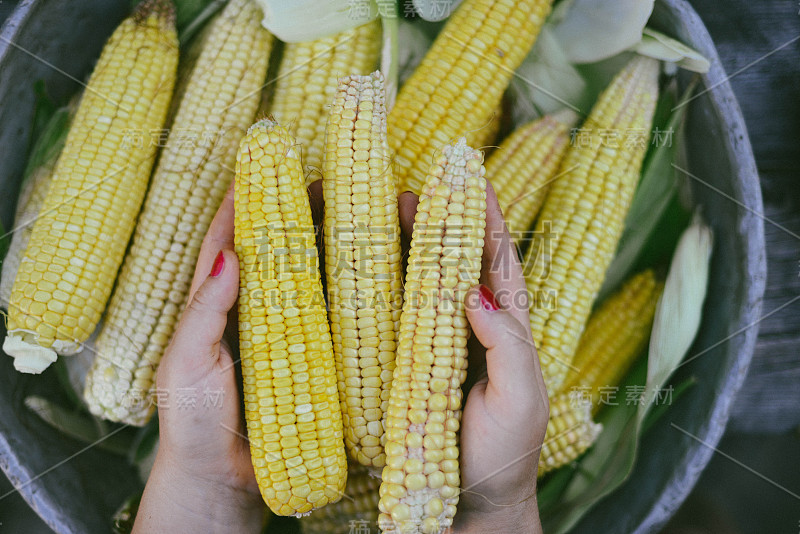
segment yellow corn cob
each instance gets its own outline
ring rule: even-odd
[[[486,176],[494,187],[511,236],[519,246],[528,239],[526,234],[534,222],[552,180],[553,180],[569,141],[568,128],[575,114],[568,110],[569,113],[547,116],[523,126],[513,132],[486,162]]]
[[[409,190],[419,194],[429,166],[435,155],[446,144],[466,132],[468,144],[475,147],[481,131],[499,105],[503,94],[514,72],[532,47],[551,5],[551,0],[465,0],[450,18],[412,76],[401,88],[395,105],[388,118],[389,145],[396,153],[396,169],[401,186],[400,191]]]
[[[315,511],[310,515],[300,520],[301,529],[304,534],[351,534],[355,532],[369,532],[363,528],[370,529],[377,523],[380,479],[369,475],[366,469],[362,467],[350,467],[348,474],[347,485],[342,500]]]
[[[367,76],[352,75],[340,79],[328,122],[323,170],[324,216],[326,272],[333,346],[336,359],[346,447],[351,457],[365,466],[383,467],[385,460],[382,441],[384,434],[382,420],[387,406],[394,362],[396,338],[402,305],[402,269],[397,197],[386,138],[386,118],[383,76],[377,72]]]
[[[550,399],[550,414],[544,442],[540,453],[538,472],[539,477],[576,459],[588,449],[596,440],[602,429],[602,425],[593,422],[591,416],[591,404],[585,399],[567,394],[560,394]]]
[[[461,386],[466,375],[468,325],[465,314],[464,300],[467,290],[478,283],[485,228],[486,186],[481,153],[468,147],[462,137],[455,145],[446,146],[431,167],[416,213],[405,287],[405,299],[398,338],[398,349],[386,420],[386,465],[383,470],[379,521],[382,529],[397,528],[399,532],[436,533],[451,526],[459,496],[459,468],[457,434],[460,423],[462,393]]]
[[[663,290],[664,283],[656,279],[654,272],[648,269],[633,276],[614,294],[607,299],[591,316],[579,343],[573,362],[576,371],[570,369],[563,391],[583,394],[582,388],[591,397],[594,412],[599,408],[603,388],[616,387],[644,348],[651,331],[657,302]]]
[[[253,125],[241,143],[236,162],[235,197],[235,246],[240,262],[239,325],[245,411],[253,465],[262,496],[272,511],[279,515],[301,515],[339,499],[345,487],[347,468],[337,387],[337,377],[320,275],[311,210],[295,141],[284,128],[266,118]]]
[[[58,158],[64,146],[70,123],[74,118],[82,92],[73,96],[67,107],[56,110],[32,148],[29,166],[36,162],[37,167],[25,170],[22,187],[18,197],[13,229],[9,231],[11,239],[6,255],[0,262],[2,269],[0,276],[0,307],[8,310],[12,289],[20,263],[30,240],[34,224],[47,194]]]
[[[47,193],[59,153],[57,152],[39,167],[34,170],[24,184],[18,199],[18,205],[14,220],[14,227],[11,241],[5,257],[2,261],[2,274],[0,278],[0,307],[8,309],[13,285],[21,261],[31,236],[34,224]]]
[[[381,42],[381,22],[377,19],[358,27],[314,41],[285,44],[270,112],[278,123],[286,125],[289,132],[302,147],[302,156],[307,183],[322,178],[321,174],[327,119],[327,109],[336,90],[338,78],[352,74],[367,75],[375,69],[379,58]]]
[[[4,343],[5,352],[15,357],[15,366],[22,372],[40,372],[56,359],[56,353],[69,354],[77,352],[96,326],[106,304],[145,193],[157,146],[147,138],[143,143],[132,142],[130,136],[147,136],[161,128],[167,112],[175,78],[178,50],[173,8],[169,0],[146,0],[121,24],[108,41],[90,79],[55,169],[50,188],[33,231],[12,290],[9,314],[9,334]]]
[[[524,262],[527,286],[531,300],[530,323],[542,366],[542,371],[550,395],[559,390],[570,365],[582,331],[615,250],[638,179],[646,148],[658,91],[659,63],[652,59],[637,56],[624,68],[600,96],[589,117],[566,154],[558,172],[559,178],[552,183],[537,221],[531,245]]]
[[[159,361],[172,335],[187,296],[202,240],[233,176],[233,168],[240,139],[253,120],[259,100],[259,90],[265,79],[272,37],[260,25],[260,9],[250,0],[232,0],[216,19],[192,73],[164,149],[161,154],[144,207],[137,224],[132,246],[126,257],[97,342],[98,353],[87,379],[84,396],[92,413],[114,421],[143,426],[153,413],[152,390]]]

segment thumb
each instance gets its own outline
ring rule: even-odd
[[[501,400],[507,400],[527,406],[535,405],[543,392],[534,393],[541,385],[538,358],[528,325],[524,325],[509,312],[501,308],[491,290],[486,285],[478,285],[468,292],[466,302],[466,315],[475,336],[486,350],[486,363],[488,378],[487,395],[498,395]]]
[[[219,356],[219,345],[226,327],[228,312],[234,304],[238,295],[239,283],[238,257],[232,250],[221,250],[216,257],[209,274],[192,297],[182,315],[170,348],[171,357],[178,359],[194,359],[196,355],[209,356],[215,362]]]

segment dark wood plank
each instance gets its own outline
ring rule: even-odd
[[[782,169],[788,171],[799,168],[800,153],[797,149],[797,129],[800,124],[800,62],[800,19],[798,2],[782,0],[761,0],[756,2],[745,0],[729,0],[723,4],[715,0],[693,0],[692,4],[701,16],[717,46],[720,56],[743,111],[760,169],[765,170]]]
[[[733,409],[732,429],[751,432],[781,432],[800,425],[800,186],[800,135],[800,16],[798,3],[779,0],[752,2],[745,0],[731,0],[724,5],[712,0],[693,0],[693,4],[703,19],[715,41],[746,120],[760,174],[764,201],[765,235],[767,244],[768,278],[758,344],[750,371]]]

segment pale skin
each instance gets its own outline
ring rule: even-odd
[[[215,406],[198,405],[191,409],[178,409],[173,402],[159,408],[160,446],[136,519],[134,533],[163,533],[260,532],[265,509],[255,480],[236,385],[238,380],[226,339],[236,339],[236,307],[239,273],[233,240],[234,208],[232,188],[223,202],[203,242],[191,288],[189,303],[157,373],[158,390],[172,392],[182,388],[224,390],[223,401]],[[536,480],[539,451],[544,439],[548,416],[547,396],[529,326],[525,285],[520,264],[507,231],[492,187],[487,194],[486,236],[480,285],[467,294],[467,316],[475,336],[470,348],[470,389],[464,409],[461,432],[461,493],[453,534],[491,532],[541,533],[536,496]],[[404,233],[410,237],[417,202],[414,194],[404,193],[400,198],[400,214]],[[319,190],[312,185],[313,201]]]

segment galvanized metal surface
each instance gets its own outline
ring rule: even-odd
[[[744,120],[712,41],[701,21],[689,4],[682,0],[656,1],[652,20],[656,28],[692,46],[711,60],[711,70],[704,76],[696,97],[689,103],[687,127],[689,178],[694,196],[715,233],[709,288],[700,332],[687,357],[688,362],[676,371],[675,381],[694,375],[698,383],[681,396],[644,438],[635,470],[629,480],[586,516],[575,529],[576,533],[608,532],[644,534],[658,532],[685,499],[713,454],[713,449],[722,437],[734,398],[746,375],[757,336],[766,276],[763,220],[758,216],[763,210],[759,180]],[[684,87],[691,78],[691,73],[681,73],[680,80]]]
[[[129,6],[128,0],[90,0],[78,2],[66,2],[55,0],[23,0],[0,30],[0,145],[4,148],[0,161],[0,213],[5,228],[10,228],[19,182],[29,146],[31,121],[34,109],[34,82],[44,80],[49,93],[58,102],[66,102],[88,75],[106,39],[124,16]],[[104,533],[109,531],[111,514],[125,497],[139,488],[135,472],[123,459],[93,448],[84,451],[86,445],[58,434],[26,409],[22,403],[25,396],[32,393],[53,397],[59,388],[52,370],[40,376],[24,376],[14,371],[10,357],[0,356],[0,466],[28,503],[55,531],[64,534]],[[5,328],[0,326],[0,335],[5,336]]]
[[[712,70],[703,78],[703,94],[689,104],[689,167],[694,192],[716,234],[710,287],[701,331],[690,355],[701,354],[678,371],[678,378],[694,374],[699,383],[683,395],[643,441],[640,458],[631,479],[590,513],[574,530],[578,532],[656,532],[685,498],[708,461],[724,429],[732,401],[745,376],[756,337],[765,277],[763,222],[753,213],[761,213],[761,193],[747,133],[737,104],[707,32],[689,5],[682,0],[657,1],[653,20],[660,29],[700,50],[712,60]],[[134,470],[121,459],[57,435],[22,407],[23,396],[33,392],[54,396],[58,390],[52,371],[34,378],[15,373],[8,358],[0,357],[0,465],[34,509],[59,533],[107,532],[111,512],[138,485]],[[128,2],[99,0],[67,3],[54,0],[23,0],[0,33],[0,143],[7,157],[0,158],[0,212],[4,224],[8,226],[28,145],[33,105],[32,83],[42,78],[55,98],[64,102],[89,71],[105,39],[124,15]],[[716,189],[736,200],[728,202]],[[684,73],[680,81],[685,85],[690,77]]]

